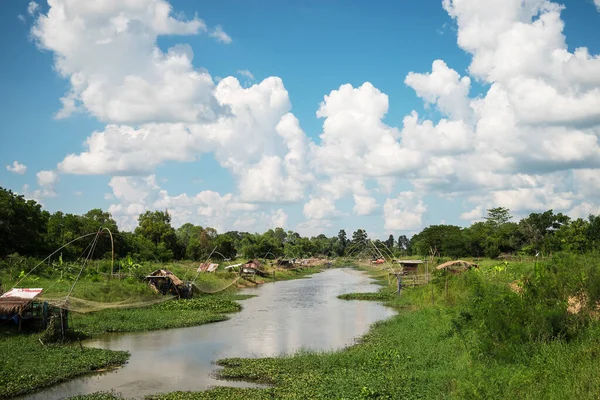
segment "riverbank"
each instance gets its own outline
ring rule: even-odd
[[[83,347],[78,344],[79,340],[114,332],[135,332],[187,327],[226,320],[229,313],[241,311],[241,305],[237,302],[249,296],[236,294],[239,289],[259,285],[267,282],[302,278],[319,271],[320,266],[290,271],[271,270],[269,276],[237,280],[234,274],[222,273],[200,276],[200,288],[227,288],[216,294],[200,294],[190,300],[172,300],[138,308],[112,308],[86,313],[71,313],[69,322],[73,331],[70,342],[65,344],[50,344],[43,335],[38,333],[26,334],[17,333],[9,322],[0,327],[0,398],[8,398],[33,392],[45,387],[69,380],[78,376],[117,367],[126,363],[129,355],[126,351],[115,351]],[[159,297],[148,292],[147,285],[138,280],[126,279],[98,280],[97,276],[92,279],[84,279],[75,291],[77,296],[84,299],[114,302],[126,300],[128,297],[151,302]],[[39,287],[50,287],[49,293],[60,293],[62,281],[58,286],[51,276],[33,281]],[[176,265],[167,267],[183,273],[182,267]]]
[[[401,296],[396,296],[393,281],[388,284],[386,271],[370,269],[371,275],[378,278],[383,287],[377,295],[349,295],[344,297],[383,301],[401,311],[398,316],[377,324],[354,346],[335,352],[303,352],[287,357],[252,359],[229,358],[217,362],[224,368],[219,374],[222,379],[238,379],[274,385],[265,389],[216,388],[203,392],[177,392],[149,397],[153,399],[226,399],[249,398],[325,399],[330,398],[363,399],[428,398],[474,399],[593,399],[600,395],[600,326],[592,308],[583,306],[577,313],[569,308],[567,299],[574,290],[585,293],[598,287],[600,264],[597,257],[557,256],[546,263],[502,263],[485,260],[480,268],[460,275],[437,274],[429,286],[404,288]]]

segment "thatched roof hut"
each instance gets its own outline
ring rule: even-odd
[[[165,279],[169,280],[175,284],[176,285],[182,285],[184,282],[175,275],[170,271],[165,269],[158,269],[156,270],[146,277],[146,280],[152,281],[154,280],[161,279]]]
[[[463,272],[474,267],[475,268],[480,267],[476,264],[468,261],[460,260],[452,260],[454,261],[449,261],[439,265],[436,268],[436,270],[446,270],[453,273],[458,273]]]
[[[14,288],[0,296],[0,315],[8,315],[15,314],[20,312],[33,302],[35,298],[41,294],[43,290],[42,288],[20,289]]]
[[[181,298],[189,298],[192,294],[191,285],[185,283],[170,271],[165,269],[159,269],[144,278],[156,292],[165,295],[170,293]]]

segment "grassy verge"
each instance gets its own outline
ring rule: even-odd
[[[270,389],[216,388],[202,392],[178,392],[153,396],[152,399],[226,399],[249,398],[322,399],[436,399],[440,398],[457,399],[594,399],[600,397],[600,324],[596,317],[584,319],[582,313],[575,315],[567,313],[564,298],[574,291],[587,290],[593,309],[600,268],[599,262],[592,259],[566,257],[539,267],[530,263],[511,263],[485,262],[480,269],[457,276],[449,276],[446,293],[446,275],[437,276],[429,286],[403,289],[402,297],[395,295],[394,288],[380,272],[373,270],[372,275],[379,276],[382,290],[375,294],[351,294],[340,297],[348,299],[385,301],[388,305],[403,309],[396,317],[374,325],[357,345],[335,352],[300,352],[292,356],[255,359],[230,358],[217,362],[225,368],[219,373],[221,378],[273,384]],[[523,282],[524,290],[521,294],[509,288],[516,280]]]
[[[0,398],[7,398],[31,392],[40,388],[65,381],[77,376],[99,370],[118,366],[123,364],[129,356],[128,352],[103,350],[88,348],[82,349],[78,346],[54,345],[42,345],[39,341],[39,335],[18,335],[20,336],[4,337],[0,338]]]
[[[199,275],[196,281],[199,287],[211,290],[227,288],[219,293],[200,295],[190,300],[171,300],[146,307],[126,309],[113,308],[87,313],[71,313],[69,322],[76,338],[91,337],[113,332],[133,332],[194,326],[207,323],[222,321],[228,318],[226,314],[241,311],[241,306],[237,301],[253,296],[236,294],[237,289],[271,281],[298,279],[319,271],[318,267],[284,271],[276,270],[271,276],[237,280],[235,285],[230,285],[238,276],[225,272]],[[0,399],[27,393],[71,379],[77,376],[102,369],[120,366],[128,360],[128,353],[116,351],[86,348],[71,344],[57,344],[44,346],[40,341],[41,334],[16,334],[10,322],[0,328]],[[175,264],[170,266],[148,265],[145,270],[124,279],[111,278],[94,273],[86,276],[75,286],[73,297],[99,302],[138,301],[155,300],[160,297],[155,294],[139,279],[149,271],[161,267],[170,269],[178,275],[190,279],[194,277],[197,266],[190,264]],[[20,287],[43,287],[46,295],[59,297],[68,291],[73,282],[51,275],[30,276],[20,283]],[[114,393],[93,394],[92,399],[115,399]],[[9,287],[17,278],[4,280]]]

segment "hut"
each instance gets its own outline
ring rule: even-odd
[[[284,268],[288,268],[293,267],[293,262],[292,260],[284,259],[281,259],[277,260],[277,265],[280,267]]]
[[[171,271],[163,269],[157,269],[149,275],[144,278],[149,284],[152,289],[158,293],[165,295],[167,294],[171,294],[180,298],[192,298],[192,287],[190,283],[184,282],[172,273]]]
[[[436,268],[436,270],[443,270],[448,271],[455,274],[460,273],[472,268],[476,268],[480,267],[476,264],[468,261],[458,260],[452,260],[454,261],[449,261],[439,265]]]
[[[48,323],[50,312],[48,304],[38,299],[43,290],[42,288],[14,288],[5,293],[0,296],[0,320],[13,320],[19,327],[20,331],[24,325],[30,328],[36,330],[46,329]]]
[[[403,274],[416,274],[418,270],[419,265],[423,264],[425,262],[421,260],[398,260],[397,262],[402,268]]]
[[[261,276],[267,276],[266,272],[264,272],[262,263],[261,262],[255,259],[254,260],[250,260],[242,266],[242,273],[247,274],[257,274]]]

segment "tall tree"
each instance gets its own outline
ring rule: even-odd
[[[488,225],[492,227],[496,227],[509,222],[512,217],[508,208],[500,207],[495,207],[497,208],[488,209],[486,217],[484,217]]]
[[[388,238],[385,243],[385,244],[389,251],[393,251],[394,247],[395,240],[393,235],[391,233]]]

